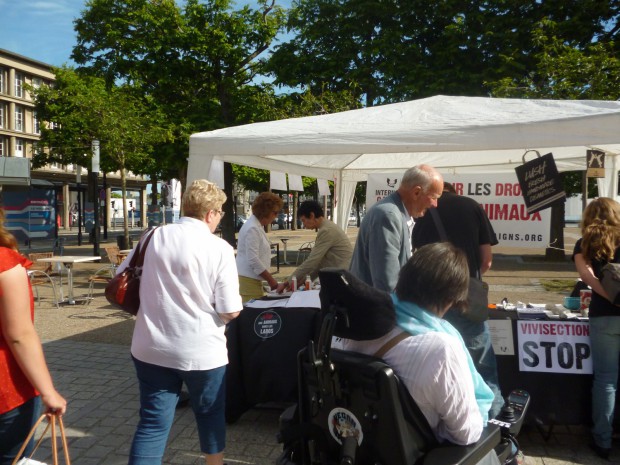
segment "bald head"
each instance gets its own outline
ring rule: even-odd
[[[436,169],[428,165],[421,164],[408,169],[404,174],[398,192],[409,214],[414,218],[423,216],[425,212],[428,208],[437,206],[437,201],[443,191],[443,177]]]

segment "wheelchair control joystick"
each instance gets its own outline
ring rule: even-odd
[[[513,422],[515,419],[515,412],[513,408],[507,403],[505,403],[501,410],[499,415],[498,415],[497,419],[502,420],[508,422]]]
[[[489,422],[497,425],[511,434],[517,434],[521,429],[530,401],[529,393],[523,390],[517,389],[511,392],[506,399],[506,402],[502,408],[500,414],[494,419],[489,420]]]

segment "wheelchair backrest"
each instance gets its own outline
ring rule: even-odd
[[[333,370],[328,379],[321,379],[325,372],[313,364],[307,353],[300,353],[300,412],[302,422],[309,422],[322,431],[322,436],[314,441],[313,448],[314,463],[332,463],[339,455],[345,437],[353,436],[357,439],[358,447],[356,464],[367,465],[413,464],[428,451],[438,445],[426,420],[390,367],[380,359],[357,353],[333,349],[330,356],[331,366],[323,368]]]

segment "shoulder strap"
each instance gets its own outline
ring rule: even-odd
[[[136,251],[132,257],[131,261],[127,267],[141,267],[143,266],[146,250],[151,239],[156,229],[158,229],[160,226],[150,231],[148,231],[143,235],[138,244],[136,248]]]
[[[378,358],[382,358],[385,354],[401,341],[412,335],[406,331],[402,331],[395,336],[390,339],[384,344],[383,343],[382,347],[373,355]]]
[[[449,241],[442,221],[436,208],[430,208],[429,210],[442,242],[447,242]]]

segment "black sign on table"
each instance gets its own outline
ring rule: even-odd
[[[523,157],[524,164],[514,169],[516,174],[521,188],[528,213],[531,214],[549,207],[554,202],[566,197],[558,171],[555,162],[551,153],[541,156],[537,150],[527,150]],[[536,153],[538,157],[525,163],[525,154],[532,151]]]

